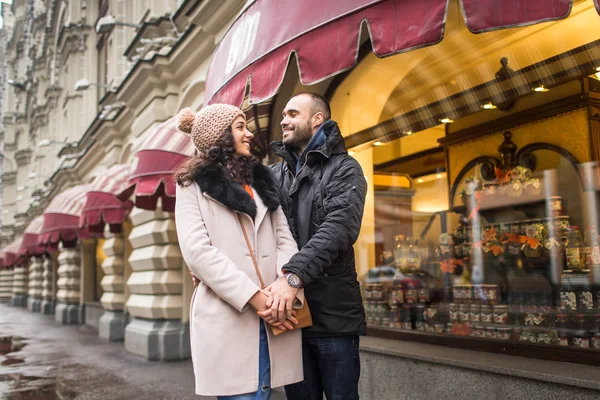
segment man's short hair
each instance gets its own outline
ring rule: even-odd
[[[330,105],[326,98],[319,94],[310,92],[301,92],[295,94],[290,98],[293,98],[302,95],[306,95],[310,97],[312,101],[311,116],[318,112],[322,112],[325,120],[331,119],[331,112]]]

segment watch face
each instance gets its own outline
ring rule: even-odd
[[[300,280],[299,277],[293,274],[289,274],[287,277],[287,281],[289,285],[295,288],[299,288],[300,284]]]

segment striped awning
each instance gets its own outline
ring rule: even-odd
[[[18,257],[18,252],[20,248],[21,244],[21,238],[15,240],[6,246],[3,250],[3,268],[8,268],[18,264],[23,260]]]
[[[56,249],[60,241],[67,247],[75,245],[78,236],[87,236],[87,232],[81,229],[79,224],[82,211],[86,201],[86,195],[90,188],[89,184],[72,187],[56,195],[44,212],[43,217],[43,225],[39,234],[37,244],[50,249]]]
[[[160,125],[151,132],[148,138],[137,153],[131,166],[127,187],[117,196],[123,201],[135,195],[135,206],[142,209],[151,210],[156,209],[158,199],[161,199],[162,209],[166,211],[174,211],[175,205],[175,184],[172,176],[179,166],[194,154],[194,146],[188,136],[178,131],[175,125],[175,118],[171,118]]]
[[[118,164],[108,169],[104,175],[97,178],[91,185],[89,190],[86,195],[86,200],[80,218],[80,228],[86,228],[91,232],[103,233],[105,224],[109,224],[111,231],[115,233],[120,232],[122,228],[122,224],[133,207],[133,203],[129,200],[122,201],[116,196],[127,187],[130,169],[130,166],[126,164]]]
[[[43,215],[35,218],[30,223],[24,231],[20,248],[18,252],[19,257],[27,258],[35,256],[39,256],[43,255],[45,251],[44,247],[37,244],[39,235],[41,231],[43,224],[44,219]]]
[[[288,65],[297,66],[301,82],[305,85],[315,84],[352,68],[357,64],[362,25],[367,24],[373,51],[379,57],[386,57],[439,43],[443,38],[450,0],[411,1],[407,0],[277,0],[256,0],[243,11],[224,36],[213,54],[207,77],[205,103],[226,103],[241,106],[247,89],[250,104],[259,103],[274,96],[282,84]],[[524,26],[567,18],[571,12],[574,0],[459,0],[463,16],[469,30],[474,33]],[[600,14],[600,0],[594,0],[595,7]],[[296,58],[296,63],[291,62],[292,53]],[[285,14],[285,23],[281,22]]]

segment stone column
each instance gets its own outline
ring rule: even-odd
[[[27,294],[28,290],[27,281],[27,265],[22,265],[20,266],[15,266],[14,270],[13,283],[13,288],[12,305],[19,307],[27,307]]]
[[[48,258],[44,258],[43,264],[42,287],[42,296],[41,311],[43,314],[47,314],[51,315],[54,314],[53,283],[54,278],[53,269],[53,263],[52,259]]]
[[[58,258],[57,302],[55,312],[55,320],[64,324],[81,324],[80,286],[81,257],[79,243],[76,248],[63,248],[62,244]]]
[[[32,312],[40,312],[41,310],[42,285],[43,273],[43,259],[38,257],[32,257],[31,262],[29,268],[28,287],[28,291],[27,308]]]
[[[126,320],[123,310],[125,301],[124,290],[125,285],[124,272],[124,263],[125,240],[122,233],[114,234],[107,228],[105,231],[105,241],[103,248],[106,257],[101,266],[105,274],[101,282],[104,292],[100,300],[105,310],[99,321],[99,336],[107,339],[110,341],[124,341]]]
[[[134,208],[131,214],[133,226],[129,239],[133,249],[129,261],[133,273],[126,282],[131,294],[126,304],[127,310],[133,318],[126,328],[125,347],[128,352],[139,355],[150,360],[174,360],[188,358],[190,354],[189,339],[189,328],[187,323],[182,323],[183,304],[182,289],[182,256],[178,245],[173,213],[162,212],[160,208],[155,211],[146,211]]]
[[[13,295],[13,268],[4,268],[0,270],[0,303],[10,303]]]

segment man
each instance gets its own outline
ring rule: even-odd
[[[330,106],[322,96],[311,93],[299,93],[291,98],[283,111],[283,141],[271,143],[271,149],[284,160],[271,167],[281,184],[283,207],[300,250],[283,268],[285,276],[270,286],[271,314],[281,322],[291,315],[291,306],[297,290],[302,287],[312,315],[313,325],[303,330],[304,382],[285,387],[288,400],[322,399],[323,391],[328,400],[358,400],[358,384],[360,372],[359,349],[359,336],[366,333],[365,316],[357,277],[353,247],[360,230],[367,187],[363,172],[358,162],[348,155],[343,138],[336,122],[330,119]]]

